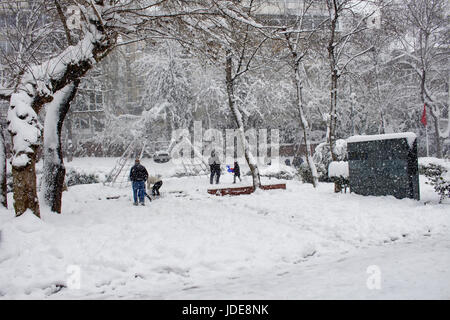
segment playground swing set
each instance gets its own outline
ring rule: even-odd
[[[115,187],[123,187],[130,186],[131,182],[129,180],[129,172],[133,164],[136,157],[141,158],[146,153],[151,154],[149,151],[149,144],[145,138],[143,142],[141,142],[136,138],[127,148],[107,176],[104,185]],[[181,163],[184,171],[184,175],[192,176],[196,175],[207,174],[209,173],[209,166],[206,160],[201,153],[186,137],[182,137],[178,140],[172,140],[167,149],[167,153],[171,154],[175,146],[181,143],[189,144],[192,149],[194,157],[180,158]],[[230,187],[211,189],[207,190],[208,194],[219,196],[231,195],[230,196],[249,194],[253,193],[256,189],[252,186],[246,186],[242,187]],[[260,185],[260,190],[286,189],[286,184],[269,184],[269,185]],[[227,171],[232,173],[233,170],[227,165]]]

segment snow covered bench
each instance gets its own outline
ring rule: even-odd
[[[346,161],[333,161],[329,164],[328,171],[328,175],[331,180],[336,183],[340,186],[340,190],[344,189],[344,190],[346,194],[346,191],[349,186],[349,169],[348,162]]]

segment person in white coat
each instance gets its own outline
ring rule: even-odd
[[[162,185],[161,175],[157,174],[159,175],[153,176],[149,176],[147,180],[147,188],[150,190],[151,187],[153,197],[154,196],[160,196],[159,188],[160,189]]]

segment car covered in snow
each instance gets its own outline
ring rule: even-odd
[[[154,156],[153,157],[154,162],[161,163],[166,163],[166,162],[170,161],[171,157],[170,156],[167,152],[156,152]]]

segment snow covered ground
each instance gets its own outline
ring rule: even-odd
[[[164,174],[163,197],[139,208],[132,206],[131,188],[118,189],[97,184],[72,186],[63,196],[63,214],[56,216],[43,207],[41,220],[27,213],[16,219],[12,209],[0,209],[0,299],[106,299],[123,298],[146,299],[379,299],[450,299],[450,200],[438,205],[438,197],[420,176],[421,201],[388,197],[365,197],[353,194],[334,194],[332,184],[321,183],[317,190],[296,180],[287,180],[287,190],[258,191],[254,194],[235,197],[218,197],[207,194],[208,177],[170,177],[174,169],[168,164],[155,164],[149,160],[143,162],[149,170]],[[67,165],[88,172],[109,172],[115,159],[84,158],[73,161]],[[231,186],[232,174],[224,174],[221,186]],[[250,185],[250,177],[246,177],[239,185]],[[262,183],[274,183],[280,180],[266,178]],[[79,289],[72,287],[79,283]]]

